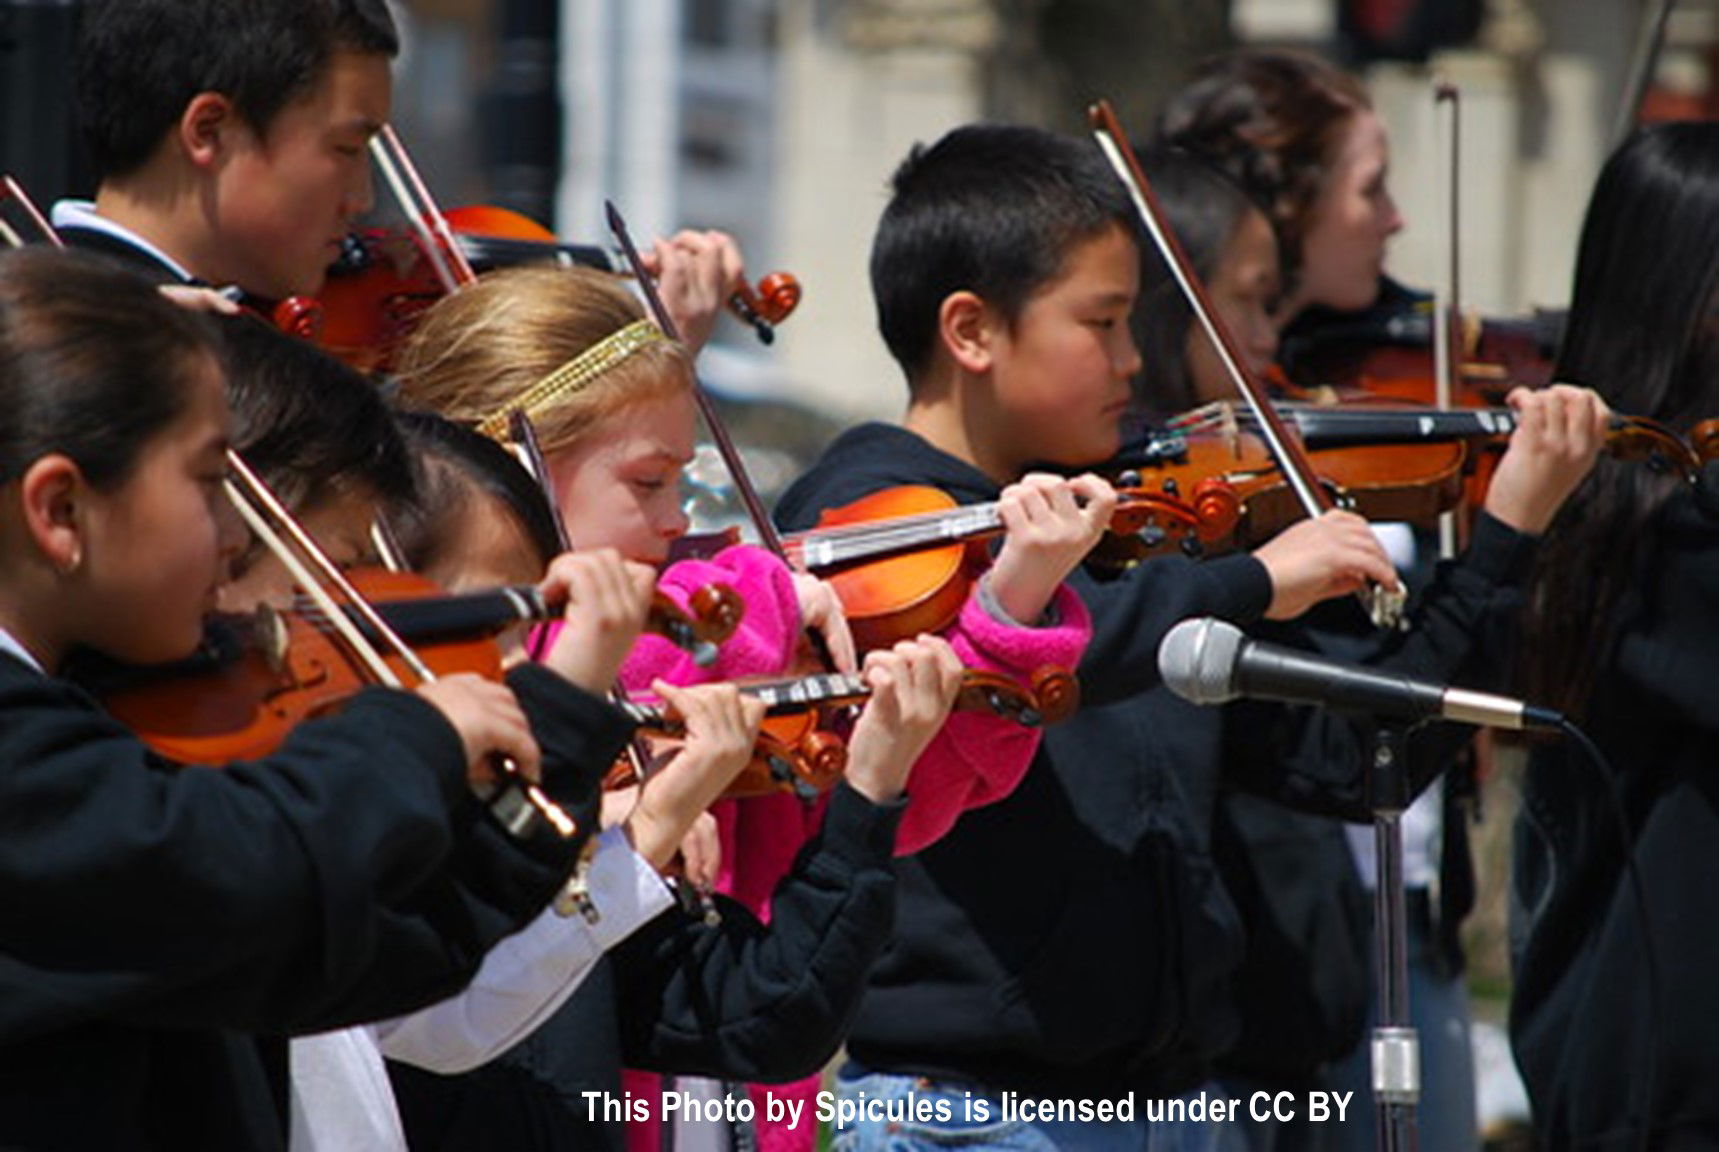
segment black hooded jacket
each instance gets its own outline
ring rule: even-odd
[[[1073,720],[1050,730],[1017,792],[997,804],[968,812],[942,842],[898,864],[897,934],[875,970],[848,1048],[860,1065],[1048,1096],[1165,1095],[1195,1085],[1236,1034],[1229,978],[1239,960],[1243,931],[1209,857],[1211,810],[1220,777],[1303,809],[1367,819],[1361,767],[1371,739],[1365,727],[1312,709],[1250,704],[1203,710],[1175,698],[1158,680],[1156,650],[1168,628],[1189,616],[1213,615],[1247,623],[1259,619],[1272,595],[1268,572],[1250,555],[1194,561],[1176,555],[1150,560],[1105,584],[1077,572],[1071,582],[1093,613],[1094,636],[1079,670],[1084,708]],[[1504,674],[1497,643],[1521,604],[1517,589],[1532,559],[1532,541],[1483,516],[1467,559],[1441,571],[1408,633],[1380,643],[1375,658],[1404,673],[1485,686]],[[784,530],[808,529],[821,511],[899,483],[932,484],[964,504],[998,498],[996,483],[903,428],[870,423],[849,431],[784,495],[776,514]],[[1423,784],[1468,730],[1438,725],[1410,749],[1415,778]]]

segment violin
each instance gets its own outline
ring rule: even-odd
[[[1263,384],[1245,369],[1238,344],[1221,314],[1214,308],[1208,292],[1184,250],[1109,103],[1102,100],[1088,108],[1088,121],[1096,143],[1132,200],[1141,224],[1166,264],[1201,328],[1206,334],[1237,391],[1257,420],[1259,436],[1284,479],[1285,489],[1305,517],[1316,518],[1335,506],[1335,499],[1268,400]],[[1356,595],[1376,627],[1401,627],[1407,598],[1402,586],[1385,587],[1370,583]]]
[[[1373,404],[1351,406],[1278,403],[1273,407],[1304,445],[1321,481],[1340,503],[1371,519],[1426,524],[1462,501],[1469,445],[1502,443],[1518,424],[1512,408],[1441,409]],[[1114,466],[1186,484],[1218,476],[1238,491],[1245,507],[1236,533],[1227,543],[1245,548],[1266,540],[1297,517],[1271,455],[1253,432],[1254,416],[1224,401],[1194,409],[1130,439]],[[1649,418],[1613,415],[1607,438],[1607,450],[1614,458],[1637,461],[1694,482],[1702,462],[1697,449],[1665,425]]]
[[[224,633],[245,642],[206,649],[170,676],[122,677],[104,699],[109,711],[163,757],[183,763],[224,763],[267,755],[279,745],[299,722],[334,710],[362,688],[377,684],[401,688],[460,671],[500,680],[503,668],[499,646],[489,637],[443,637],[419,647],[408,645],[374,608],[348,575],[341,572],[236,453],[227,451],[232,476],[223,483],[228,496],[255,533],[284,563],[304,592],[317,600],[316,612],[289,610],[273,615],[270,627]],[[506,761],[496,764],[497,782],[479,796],[508,832],[523,837],[542,819],[563,839],[577,834],[577,823]]]
[[[1311,392],[1346,401],[1374,395],[1411,403],[1436,404],[1434,328],[1430,301],[1411,300],[1398,308],[1376,310],[1357,320],[1323,325],[1304,334],[1286,333],[1282,355],[1291,392],[1301,395]],[[1565,319],[1563,311],[1538,310],[1525,317],[1464,316],[1457,338],[1452,406],[1496,407],[1514,386],[1539,388],[1551,383]]]
[[[432,582],[414,573],[379,569],[359,569],[346,574],[387,625],[408,641],[463,637],[492,637],[514,624],[546,622],[559,618],[534,585],[517,585],[457,593],[445,593]],[[659,589],[648,609],[644,632],[664,637],[704,668],[715,662],[719,646],[733,634],[744,615],[744,605],[735,591],[727,584],[715,583],[697,589],[684,610]],[[355,618],[355,623],[373,642],[378,638],[364,620]],[[301,599],[294,606],[308,612],[315,610],[313,604]]]
[[[626,276],[624,255],[598,246],[563,244],[552,232],[527,216],[501,207],[480,205],[454,208],[445,213],[467,259],[480,270],[536,261],[552,260],[586,266]],[[791,273],[776,271],[761,278],[755,287],[743,278],[726,303],[729,312],[752,328],[758,340],[767,345],[774,342],[774,327],[782,323],[798,306],[804,294],[801,285]]]
[[[782,538],[788,564],[829,581],[841,602],[857,645],[863,650],[886,646],[904,637],[946,629],[957,617],[976,578],[990,562],[979,542],[1003,532],[999,504],[958,505],[947,493],[929,486],[905,486],[880,491],[844,506],[824,511],[814,528]],[[1112,555],[1136,557],[1176,541],[1196,549],[1228,538],[1235,526],[1242,505],[1236,490],[1221,478],[1186,483],[1172,477],[1155,490],[1142,486],[1121,489],[1110,527]]]
[[[1225,427],[1196,426],[1155,430],[1129,441],[1111,466],[1133,474],[1184,486],[1218,478],[1236,493],[1241,509],[1226,537],[1207,544],[1251,550],[1304,516],[1304,511],[1264,440],[1239,421]],[[1447,440],[1307,449],[1307,456],[1319,487],[1334,504],[1375,520],[1427,523],[1461,502],[1468,451],[1461,439]]]
[[[755,681],[739,684],[740,692],[764,700],[767,715],[753,758],[723,793],[724,798],[740,798],[786,792],[810,797],[830,790],[846,766],[846,748],[840,737],[823,725],[827,710],[856,703],[869,697],[870,689],[859,674],[831,674],[790,679]],[[954,709],[989,712],[1029,728],[1058,723],[1072,715],[1078,706],[1078,683],[1067,669],[1049,666],[1034,671],[1030,688],[1023,688],[1007,676],[975,670],[966,670]],[[679,732],[677,721],[654,701],[632,700],[619,705],[639,726],[671,736]],[[629,758],[621,759],[604,784],[617,789],[637,782],[636,772]]]
[[[203,645],[190,659],[162,669],[102,669],[96,684],[112,714],[136,728],[147,744],[171,760],[197,763],[256,758],[272,751],[297,721],[319,713],[364,685],[336,670],[338,637],[316,600],[301,595],[284,611],[265,606],[248,616],[218,616],[209,620]],[[503,663],[492,638],[509,624],[553,618],[535,586],[518,586],[449,595],[419,574],[357,568],[345,577],[391,631],[412,645],[436,674],[467,671],[499,679]],[[739,621],[738,596],[724,584],[701,589],[689,614],[658,592],[646,626],[709,664]],[[369,642],[383,643],[379,630],[349,607],[343,611]],[[187,691],[200,695],[207,688],[209,697],[188,709],[178,698]],[[255,691],[255,699],[233,699],[233,692]],[[400,657],[389,657],[398,670]]]
[[[362,373],[384,373],[425,308],[475,279],[478,267],[492,268],[536,260],[572,261],[620,273],[620,264],[601,247],[563,244],[551,232],[522,215],[499,207],[475,206],[443,213],[391,126],[384,126],[369,145],[374,159],[407,219],[406,229],[370,229],[348,234],[318,298],[296,297],[272,305],[269,317],[284,331],[315,342]],[[756,290],[743,281],[727,303],[731,312],[748,323],[764,344],[774,340],[774,328],[798,305],[802,290],[791,274],[775,273],[763,279]]]

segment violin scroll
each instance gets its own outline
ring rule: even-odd
[[[1024,688],[1008,677],[994,673],[970,670],[966,674],[955,705],[958,710],[990,712],[1030,728],[1059,723],[1073,715],[1079,704],[1079,683],[1068,669],[1048,665],[1036,669],[1032,675],[1030,689]]]
[[[715,582],[700,588],[691,597],[687,610],[683,610],[659,590],[655,595],[647,616],[646,631],[663,637],[692,656],[697,666],[707,667],[715,663],[720,645],[733,635],[744,615],[744,603],[731,586]]]
[[[797,278],[787,272],[773,272],[761,279],[755,289],[743,278],[729,300],[728,307],[735,316],[752,327],[760,342],[768,345],[774,342],[774,327],[786,319],[800,303],[803,293]]]
[[[1620,416],[1613,419],[1606,438],[1606,447],[1609,454],[1621,460],[1642,462],[1671,471],[1693,484],[1699,479],[1703,465],[1719,447],[1719,424],[1710,420],[1697,425],[1687,442],[1662,422],[1644,417]]]

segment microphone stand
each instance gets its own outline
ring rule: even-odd
[[[1402,857],[1401,816],[1411,801],[1406,759],[1407,726],[1381,723],[1374,730],[1372,760],[1367,784],[1368,802],[1373,811],[1377,873],[1374,909],[1375,933],[1375,972],[1378,1001],[1377,1020],[1371,1040],[1371,1068],[1375,1105],[1376,1147],[1383,1152],[1418,1152],[1417,1110],[1421,1084],[1419,1039],[1411,1021],[1407,969],[1407,921]]]

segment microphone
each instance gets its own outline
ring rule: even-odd
[[[1243,697],[1312,705],[1379,718],[1416,722],[1436,718],[1483,726],[1515,729],[1560,727],[1565,720],[1559,713],[1502,696],[1427,683],[1249,639],[1235,626],[1211,617],[1185,619],[1169,631],[1159,647],[1159,670],[1166,685],[1180,697],[1198,705],[1220,704]]]

